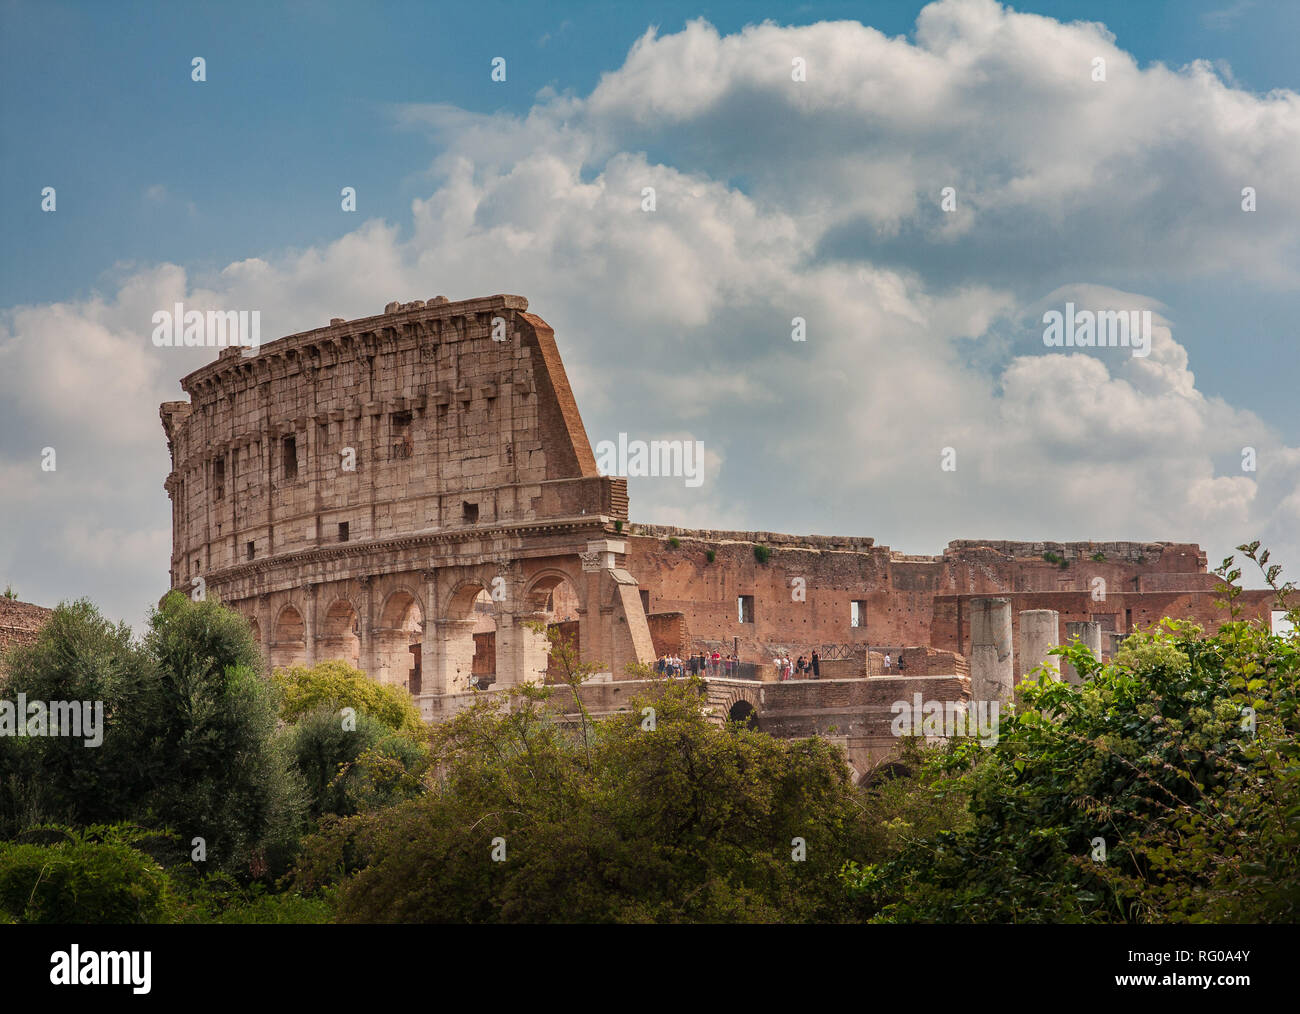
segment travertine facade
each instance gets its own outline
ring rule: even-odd
[[[384,680],[430,695],[468,688],[473,665],[476,602],[486,602],[494,620],[497,685],[534,677],[546,668],[545,640],[524,625],[553,618],[556,599],[576,603],[581,652],[617,671],[627,662],[651,658],[650,636],[634,580],[623,567],[625,547],[616,530],[627,517],[626,480],[600,477],[550,329],[519,296],[501,295],[452,303],[442,298],[388,306],[385,313],[280,339],[247,356],[232,348],[181,382],[191,401],[165,403],[160,410],[174,465],[165,485],[173,503],[172,588],[218,595],[250,617],[273,666],[342,657]]]

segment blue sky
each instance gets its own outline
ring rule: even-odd
[[[134,619],[166,570],[165,447],[156,423],[157,395],[179,397],[175,381],[195,364],[139,360],[149,309],[168,292],[258,295],[274,335],[376,310],[389,300],[521,291],[556,328],[593,442],[618,431],[700,436],[717,452],[715,477],[705,498],[633,482],[633,515],[649,521],[870,535],[906,551],[937,552],[950,537],[1170,537],[1221,545],[1289,527],[1300,422],[1295,349],[1300,336],[1294,248],[1297,107],[1268,93],[1299,90],[1300,4],[1218,0],[1212,3],[1026,2],[1013,9],[1053,20],[1028,20],[981,2],[942,4],[924,41],[917,34],[922,3],[433,4],[429,3],[0,3],[0,361],[14,393],[0,408],[0,511],[25,522],[0,533],[0,577],[42,602],[90,592]],[[808,46],[817,88],[858,58],[889,70],[852,69],[924,104],[926,59],[950,61],[956,96],[988,87],[1000,101],[973,98],[968,122],[992,135],[1057,96],[1062,54],[1094,44],[1072,21],[1101,22],[1139,69],[1131,100],[1102,111],[1152,153],[1128,165],[1122,146],[1089,166],[1086,182],[1059,182],[1111,136],[1095,124],[1042,142],[1081,151],[1045,152],[1009,130],[1004,143],[1029,145],[1014,171],[957,134],[889,122],[896,95],[858,90],[842,115],[828,102],[790,128],[806,151],[827,147],[804,167],[781,142],[788,108],[754,85],[754,64],[770,45]],[[1026,378],[1026,356],[1051,370],[1026,309],[1074,285],[1127,294],[1160,310],[1177,343],[1160,382],[1085,372]],[[802,364],[810,377],[862,373],[862,407],[791,379],[798,351],[745,344],[807,303],[824,328],[853,329],[861,315],[836,316],[832,293],[866,271],[879,307],[899,287],[910,308],[828,357]],[[1232,430],[1233,439],[1147,459],[1126,446],[1122,469],[1092,455],[1127,431],[1137,445],[1178,438],[1158,422],[1105,418],[1084,451],[1032,413],[1060,410],[1037,399],[1045,383],[1097,385],[1092,403],[1121,405],[1129,394],[1184,429]],[[1016,174],[1054,191],[1054,213],[995,213],[991,196],[961,238],[937,243],[933,217],[889,195],[940,183],[904,176],[925,163],[984,196]],[[967,514],[923,516],[881,499],[935,499],[929,476],[911,483],[908,461],[935,457],[934,445],[1017,422],[1042,438],[980,459],[979,486],[957,496]],[[643,244],[593,220],[590,231],[550,223],[551,206],[574,208],[640,174],[709,204],[703,215],[664,213]],[[693,227],[713,214],[750,249],[750,274],[724,275],[702,296],[679,270]],[[54,401],[85,361],[139,372],[103,393],[102,413],[79,419]],[[1236,430],[1255,427],[1277,450],[1272,493],[1233,474]],[[95,340],[126,342],[126,358],[43,359],[24,350],[82,328]],[[1218,232],[1206,201],[1234,210],[1236,186],[1268,180],[1251,232]],[[771,278],[796,279],[780,308],[753,299],[770,235],[798,251]],[[913,344],[933,338],[935,372],[873,343],[920,320]],[[33,451],[61,431],[69,475],[27,478]],[[914,379],[950,435],[900,425],[898,415],[915,406]],[[709,98],[694,97],[697,53],[735,81]],[[701,372],[736,402],[708,414],[687,398]],[[1109,229],[1080,239],[1051,225],[1077,206]],[[1096,469],[1098,506],[1075,514],[1077,475]],[[860,22],[904,43],[890,46],[858,30],[799,31],[826,21]],[[945,32],[978,49],[993,24],[1003,39],[968,66]],[[847,433],[870,461],[822,468]],[[615,335],[636,346],[663,339],[658,361],[629,362]],[[672,317],[656,306],[685,291],[701,305]],[[604,305],[578,284],[585,278],[626,297]],[[498,261],[475,242],[493,230],[510,251]],[[782,427],[751,443],[747,412]],[[566,268],[553,276],[531,266],[516,246]],[[1145,474],[1165,499],[1144,504],[1134,485]],[[1025,470],[1000,493],[994,477],[1016,460]],[[815,499],[799,493],[845,479],[839,495]],[[358,213],[339,210],[342,186],[357,187]],[[58,188],[57,213],[39,210],[43,186]],[[1213,66],[1211,86],[1184,69],[1199,59]],[[489,80],[494,56],[508,59],[507,82]],[[679,74],[689,111],[678,114],[671,67]],[[205,57],[207,81],[190,81],[191,57]],[[343,285],[329,265],[357,257]],[[944,393],[988,389],[968,406]],[[20,374],[47,361],[49,383]],[[1145,134],[1124,120],[1137,105]],[[1035,504],[1024,489],[1057,490]],[[1041,236],[1045,256],[1021,256]],[[776,34],[744,32],[769,19]],[[671,68],[666,86],[650,64]],[[1188,484],[1172,474],[1202,468]]]

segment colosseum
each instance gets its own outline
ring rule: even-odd
[[[498,295],[456,302],[443,298],[389,304],[380,315],[330,325],[265,344],[251,357],[232,347],[180,382],[189,399],[160,406],[173,467],[164,484],[174,508],[170,587],[216,595],[248,616],[270,667],[342,658],[383,682],[407,686],[431,720],[450,713],[486,688],[496,691],[548,673],[546,625],[556,625],[601,672],[583,690],[595,710],[623,708],[638,680],[627,664],[701,652],[738,656],[739,665],[706,670],[708,698],[716,713],[748,718],[778,735],[821,734],[841,742],[858,770],[891,750],[889,703],[919,692],[948,701],[986,692],[981,671],[1001,686],[1040,664],[1051,646],[1079,636],[1106,657],[1125,634],[1169,615],[1213,625],[1222,620],[1204,552],[1193,544],[1114,542],[1056,543],[957,541],[935,556],[901,555],[871,539],[683,529],[630,524],[626,478],[600,475],[551,329],[522,296]],[[771,660],[819,651],[821,678],[781,680]],[[1243,598],[1251,615],[1269,620],[1269,594],[1249,591]]]

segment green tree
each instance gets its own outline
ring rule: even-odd
[[[327,813],[345,817],[418,795],[422,787],[420,777],[429,762],[427,748],[366,713],[357,713],[355,721],[343,722],[338,710],[322,707],[303,716],[283,733],[287,739],[286,749],[306,785],[310,800],[310,816],[315,819]]]
[[[957,755],[952,767],[969,775],[971,826],[914,841],[892,860],[848,866],[843,879],[865,915],[883,922],[1186,922],[1295,921],[1300,914],[1300,691],[1300,653],[1294,636],[1277,637],[1257,623],[1231,619],[1209,638],[1193,624],[1168,620],[1150,631],[1131,635],[1113,663],[1103,666],[1081,645],[1059,649],[1087,679],[1079,688],[1045,678],[1023,687],[1017,713],[1001,722],[999,743],[976,765]],[[1240,573],[1228,559],[1220,569],[1225,603],[1235,604]],[[1277,570],[1265,572],[1283,604],[1290,587],[1276,585]],[[1239,547],[1254,560],[1258,545]]]
[[[117,825],[74,830],[65,828],[42,828],[47,837],[56,837],[53,843],[21,843],[0,841],[0,921],[39,924],[121,924],[165,922],[171,913],[172,896],[166,873],[152,857],[136,848],[138,829]]]
[[[311,841],[298,875],[305,888],[340,880],[339,913],[344,921],[553,922],[795,921],[841,919],[849,910],[836,875],[842,858],[863,843],[863,818],[840,751],[823,740],[786,741],[737,727],[714,725],[704,711],[698,681],[664,681],[619,715],[590,722],[577,694],[524,684],[505,705],[485,698],[433,731],[437,775],[427,795],[379,813],[332,823]],[[796,839],[803,841],[803,861],[795,861]],[[506,861],[491,860],[502,844]]]
[[[273,678],[281,694],[281,718],[287,722],[294,722],[307,713],[323,707],[335,710],[350,707],[379,721],[416,742],[425,743],[428,732],[410,695],[402,688],[378,683],[368,678],[365,673],[339,660],[317,662],[313,667],[299,666],[275,669]]]

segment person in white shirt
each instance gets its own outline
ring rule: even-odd
[[[884,667],[887,673],[891,668],[891,657],[889,653],[886,653],[884,657]]]

